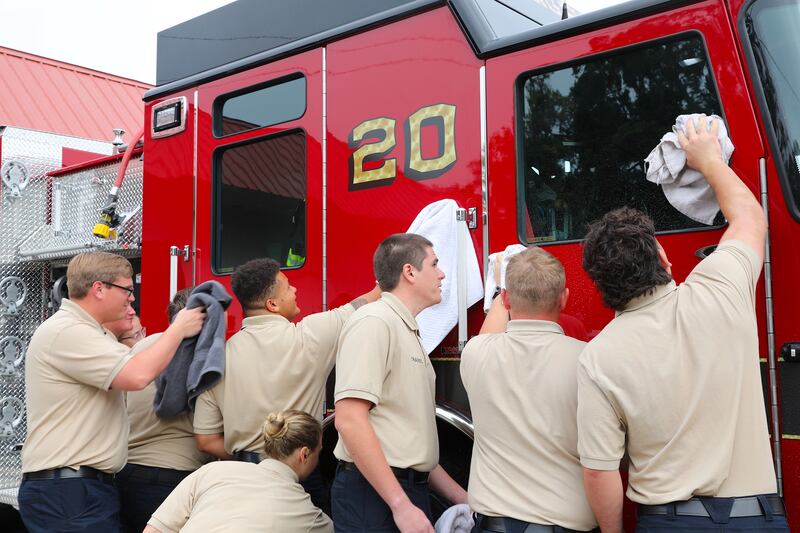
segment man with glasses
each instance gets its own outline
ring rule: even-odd
[[[23,481],[18,495],[21,517],[30,532],[77,530],[98,531],[119,531],[119,498],[112,479],[127,461],[128,421],[122,391],[143,389],[166,367],[183,338],[199,334],[205,315],[202,309],[182,310],[157,342],[133,356],[102,324],[125,318],[133,301],[133,270],[127,259],[109,252],[82,253],[71,260],[67,272],[68,299],[64,299],[59,310],[35,331],[26,354],[26,400],[28,433],[22,452]]]

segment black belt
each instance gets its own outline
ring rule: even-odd
[[[259,453],[247,451],[238,451],[233,453],[233,460],[244,462],[248,462],[258,464],[262,461],[261,456]]]
[[[639,505],[639,515],[671,515],[671,507],[674,506],[674,514],[684,516],[709,517],[709,513],[699,498],[693,498],[689,500],[659,505]],[[735,518],[761,516],[765,514],[757,497],[756,496],[734,498],[729,518]],[[782,499],[776,495],[767,495],[766,501],[770,508],[770,513],[774,515],[786,515]]]
[[[406,480],[412,484],[423,484],[428,482],[429,472],[422,472],[409,468],[399,468],[390,466],[390,469],[399,480]],[[339,460],[339,468],[348,471],[360,472],[354,463]]]
[[[159,467],[154,467],[129,463],[117,477],[117,481],[134,480],[149,483],[176,485],[193,472],[191,471],[183,471]]]
[[[506,533],[506,517],[487,516],[479,513],[475,513],[476,518],[475,523],[477,528],[495,533]],[[527,523],[525,527],[522,531],[525,533],[551,533],[555,531],[556,526],[531,523]],[[560,531],[567,533],[586,533],[561,527]],[[523,521],[511,519],[518,523]]]
[[[114,474],[106,473],[90,467],[82,466],[76,470],[68,467],[55,469],[51,469],[32,472],[24,473],[22,477],[23,481],[44,480],[81,478],[90,479],[95,479],[107,483],[112,483],[114,479]]]

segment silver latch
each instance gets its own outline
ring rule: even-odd
[[[467,225],[470,230],[475,230],[478,226],[478,212],[476,207],[468,208]]]
[[[184,262],[188,262],[190,259],[190,245],[185,245],[182,250],[176,246],[170,246],[170,255],[172,256],[183,257]]]

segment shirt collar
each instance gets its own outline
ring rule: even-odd
[[[100,323],[78,304],[66,298],[63,298],[59,310],[73,315],[92,326],[97,328],[105,334],[107,331]]]
[[[666,296],[676,290],[677,286],[674,280],[672,280],[665,284],[656,286],[643,294],[630,300],[623,311],[616,312],[616,317],[623,313],[636,310],[644,307]]]
[[[414,317],[406,306],[401,300],[391,293],[387,292],[382,292],[381,297],[381,301],[388,305],[396,314],[398,314],[410,330],[414,331],[418,331],[418,326]]]
[[[275,314],[267,314],[261,315],[243,318],[241,329],[246,329],[244,328],[271,324],[284,324],[290,322],[285,317]]]
[[[554,322],[545,320],[517,319],[508,322],[507,327],[507,332],[538,333],[553,333],[563,335],[564,332],[560,325]]]
[[[283,478],[299,484],[299,478],[296,472],[290,467],[280,461],[271,458],[267,458],[260,462],[258,466],[278,475]]]

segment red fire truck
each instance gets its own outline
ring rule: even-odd
[[[703,112],[723,116],[736,149],[730,164],[758,196],[769,216],[769,247],[758,295],[761,365],[777,474],[793,526],[800,528],[800,411],[794,406],[800,392],[800,316],[792,302],[800,296],[800,278],[792,273],[800,258],[796,243],[800,225],[800,0],[638,0],[562,21],[523,0],[369,0],[253,2],[239,1],[159,33],[157,86],[146,94],[144,141],[141,259],[141,316],[153,331],[166,326],[165,306],[172,290],[214,278],[227,286],[234,266],[254,257],[269,256],[283,262],[306,314],[345,304],[370,284],[372,251],[387,234],[404,231],[422,208],[436,200],[453,199],[465,210],[475,251],[485,266],[488,255],[511,244],[540,245],[563,261],[572,297],[568,309],[573,335],[590,339],[612,316],[579,266],[586,223],[615,207],[630,205],[651,214],[679,282],[716,244],[726,225],[720,214],[711,227],[695,222],[671,207],[659,187],[645,180],[643,160],[680,113]],[[469,406],[458,372],[459,338],[453,333],[430,355],[437,371],[438,418],[444,467],[466,485],[471,446]],[[478,304],[469,309],[470,333],[476,333],[484,314]],[[234,305],[229,315],[229,334],[241,324],[241,309]],[[329,451],[336,434],[328,423],[325,440]]]
[[[577,335],[593,336],[612,316],[579,266],[586,223],[615,207],[629,204],[652,215],[679,282],[718,241],[726,224],[720,215],[711,227],[693,221],[671,207],[660,188],[644,179],[643,159],[681,113],[702,112],[724,117],[736,148],[731,165],[760,199],[770,218],[769,251],[757,294],[764,390],[778,476],[794,527],[800,527],[800,413],[794,403],[798,400],[800,317],[793,303],[800,295],[798,234],[800,215],[800,4],[797,0],[638,0],[556,22],[528,2],[483,0],[236,2],[159,34],[157,86],[146,94],[141,315],[149,326],[165,326],[164,306],[169,294],[169,255],[178,255],[177,284],[182,287],[212,278],[228,285],[233,267],[250,258],[268,255],[283,262],[307,314],[340,305],[360,293],[371,277],[371,253],[386,234],[405,230],[423,206],[443,198],[453,199],[469,213],[472,242],[480,259],[513,243],[542,246],[563,261],[572,298],[566,311],[581,323]],[[466,481],[470,450],[469,407],[458,374],[458,343],[454,333],[431,354],[436,369],[443,462],[462,483]],[[474,304],[469,313],[470,332],[475,333],[484,313]],[[230,332],[241,322],[240,308],[230,313]]]

